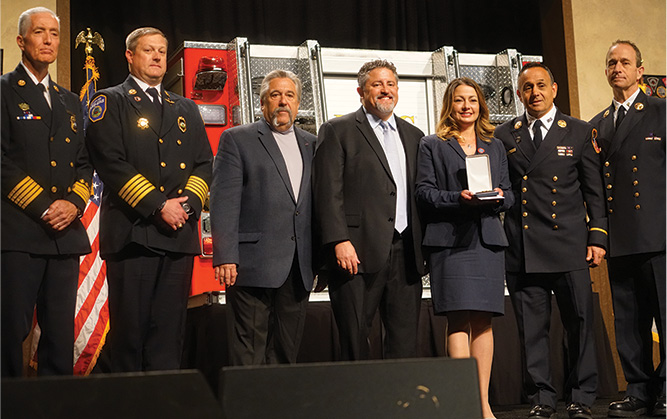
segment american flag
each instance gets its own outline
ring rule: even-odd
[[[75,320],[74,369],[74,375],[88,375],[94,367],[105,340],[109,327],[108,298],[108,288],[106,278],[106,263],[100,258],[99,247],[99,210],[103,187],[103,185],[95,171],[92,182],[93,190],[81,220],[86,229],[91,246],[93,252],[80,258],[80,265]]]

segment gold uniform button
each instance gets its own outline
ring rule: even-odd
[[[530,227],[528,225],[524,225],[523,228],[525,230],[526,230]]]
[[[636,210],[639,210],[641,208],[639,204],[638,203],[635,207]]]
[[[558,205],[557,204],[557,202],[556,201],[552,201],[551,205],[554,206]]]
[[[613,201],[613,197],[611,196],[610,196],[606,199],[610,202]]]
[[[612,185],[610,184],[609,184],[605,187],[609,190],[610,189],[612,189]]]
[[[68,187],[67,190],[68,193],[72,192],[71,191],[71,187]]]
[[[604,163],[605,167],[609,167],[610,164],[609,161],[607,161]]]
[[[74,167],[74,163],[72,162],[70,162],[70,166],[73,167]]]
[[[556,176],[555,177],[554,175],[553,180],[555,183],[558,179],[558,177]]]
[[[640,195],[640,193],[639,192],[635,192],[634,195],[634,197],[639,197]]]
[[[52,167],[56,167],[57,165],[56,161],[51,161],[51,163],[50,163]]]
[[[552,213],[551,218],[554,219],[558,216],[554,213]]]
[[[524,189],[523,187],[521,191],[525,193],[526,191],[527,193],[527,188],[524,187]]]
[[[72,141],[67,137],[66,136],[65,141],[66,143],[70,143]]]
[[[637,157],[638,156],[634,155],[631,157],[631,161],[632,159],[633,161],[637,159]]]
[[[528,215],[528,213],[527,212],[523,212],[522,216],[525,217],[529,216]]]
[[[610,173],[606,172],[608,173],[605,173],[605,177],[610,177]]]
[[[609,209],[608,211],[611,215],[613,213],[613,209]]]
[[[181,169],[185,169],[186,168],[186,164],[182,162],[181,164],[180,162],[180,167]]]
[[[554,225],[553,228],[553,230],[558,230],[558,225]]]
[[[51,192],[54,193],[56,193],[58,189],[57,188],[56,186],[52,186],[51,188]]]
[[[179,146],[183,144],[182,143],[180,139],[176,141],[178,142],[177,143]]]
[[[51,142],[54,141],[54,137],[50,137],[49,139]]]
[[[527,204],[527,200],[523,200],[521,201],[523,205]]]
[[[635,173],[639,170],[638,169],[637,167],[633,167],[632,172]]]
[[[634,186],[638,185],[638,181],[636,180],[632,182],[634,183],[633,184]]]
[[[181,189],[180,188],[177,192],[179,195],[183,193],[183,190]]]
[[[554,188],[554,190],[553,188],[551,192],[554,194],[558,193],[557,192],[557,189]]]
[[[164,143],[164,141],[161,137],[158,141],[160,142],[158,143],[162,143],[160,144]]]
[[[165,189],[164,186],[160,186],[160,188],[159,188],[161,192],[164,192]]]
[[[162,162],[160,163],[161,167],[166,167],[166,163],[164,162]]]
[[[527,180],[528,178],[527,174],[526,176],[525,174],[523,177],[523,180]]]

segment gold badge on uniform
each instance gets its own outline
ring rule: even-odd
[[[138,102],[142,101],[141,100],[141,97],[138,96],[134,96],[134,100]]]
[[[184,133],[185,133],[186,129],[186,122],[184,117],[183,116],[179,116],[178,119],[178,125],[180,130]]]
[[[127,92],[131,95],[135,95],[137,92],[136,90],[132,88],[133,89],[131,89]]]
[[[70,115],[70,120],[71,128],[74,133],[77,133],[77,128],[78,128],[77,124],[76,117],[75,115]]]
[[[559,120],[558,122],[558,126],[562,128],[565,128],[567,125],[566,121],[562,120]]]
[[[30,108],[30,106],[26,103],[19,103],[18,105],[23,112],[28,111]]]
[[[18,80],[17,84],[22,87],[26,85],[26,82],[24,80],[20,79],[21,80]]]
[[[137,126],[143,130],[143,129],[147,129],[149,126],[149,121],[145,118],[139,118],[137,122]]]
[[[610,114],[610,110],[608,108],[603,115],[603,118],[605,118]]]
[[[637,111],[639,111],[643,110],[644,106],[644,104],[642,103],[636,103],[634,106]]]
[[[518,129],[517,130],[521,128],[522,126],[522,121],[517,121],[514,126],[514,129]]]

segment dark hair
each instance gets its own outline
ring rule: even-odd
[[[436,133],[441,139],[446,140],[451,137],[461,138],[460,128],[456,120],[452,117],[453,101],[456,88],[463,85],[472,87],[477,94],[479,106],[479,116],[475,124],[476,136],[488,143],[494,134],[494,127],[489,120],[489,112],[484,95],[479,85],[472,79],[466,77],[462,77],[453,80],[448,84],[443,97],[443,104],[439,120],[436,127]]]
[[[541,62],[527,62],[529,63],[524,64],[522,68],[519,73],[518,78],[520,78],[523,73],[527,70],[531,68],[541,68],[545,70],[548,74],[550,78],[551,82],[551,84],[555,83],[555,79],[552,72],[551,71],[546,65]]]
[[[358,86],[363,89],[370,76],[369,75],[370,72],[378,68],[386,68],[392,71],[397,82],[398,80],[398,76],[394,64],[386,60],[382,59],[377,59],[363,64],[357,75]]]
[[[620,40],[620,39],[613,42],[609,49],[619,44],[625,44],[630,46],[635,50],[636,56],[636,65],[637,67],[641,67],[643,63],[641,52],[637,46],[636,44],[631,41],[627,40]]]

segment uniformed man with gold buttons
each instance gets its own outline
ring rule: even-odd
[[[91,167],[85,147],[80,103],[75,95],[53,82],[48,71],[49,65],[56,60],[59,46],[59,20],[52,10],[40,7],[24,11],[19,18],[17,42],[23,57],[16,69],[1,77],[2,107],[2,340],[2,377],[17,377],[23,374],[23,358],[22,343],[30,331],[35,304],[41,335],[38,350],[38,375],[69,374],[73,373],[74,321],[78,274],[79,256],[91,252],[86,231],[78,217],[83,211],[90,195]]]
[[[665,100],[647,96],[639,87],[644,69],[640,50],[632,41],[619,40],[614,42],[607,52],[605,73],[613,92],[613,103],[590,121],[599,132],[598,142],[603,160],[602,172],[605,186],[609,224],[608,268],[615,316],[616,343],[625,377],[628,383],[625,398],[609,405],[609,417],[629,417],[640,416],[651,410],[654,415],[665,416],[665,296],[666,292],[665,255],[665,117],[666,109]],[[656,369],[653,365],[653,350],[652,327],[654,319],[658,329],[661,361]]]
[[[97,92],[90,104],[86,139],[93,163],[105,186],[101,210],[100,251],[106,261],[109,287],[110,332],[109,343],[112,371],[168,370],[180,368],[187,300],[195,255],[200,253],[197,220],[207,197],[211,176],[212,154],[202,119],[194,102],[164,90],[162,83],[166,70],[167,39],[160,30],[146,27],[135,30],[126,39],[126,53],[130,74],[123,84]]]
[[[524,388],[532,404],[529,418],[552,418],[556,416],[557,390],[554,386],[550,369],[549,334],[552,291],[556,298],[568,340],[568,373],[565,392],[568,416],[572,418],[591,418],[590,407],[596,398],[597,376],[593,329],[593,298],[588,267],[598,266],[604,256],[607,243],[607,224],[594,128],[587,123],[564,114],[552,104],[558,90],[551,71],[542,63],[528,63],[519,72],[517,93],[527,112],[496,128],[495,135],[505,144],[515,202],[505,218],[505,228],[510,245],[506,252],[507,283],[516,316],[527,374],[524,378]]]

